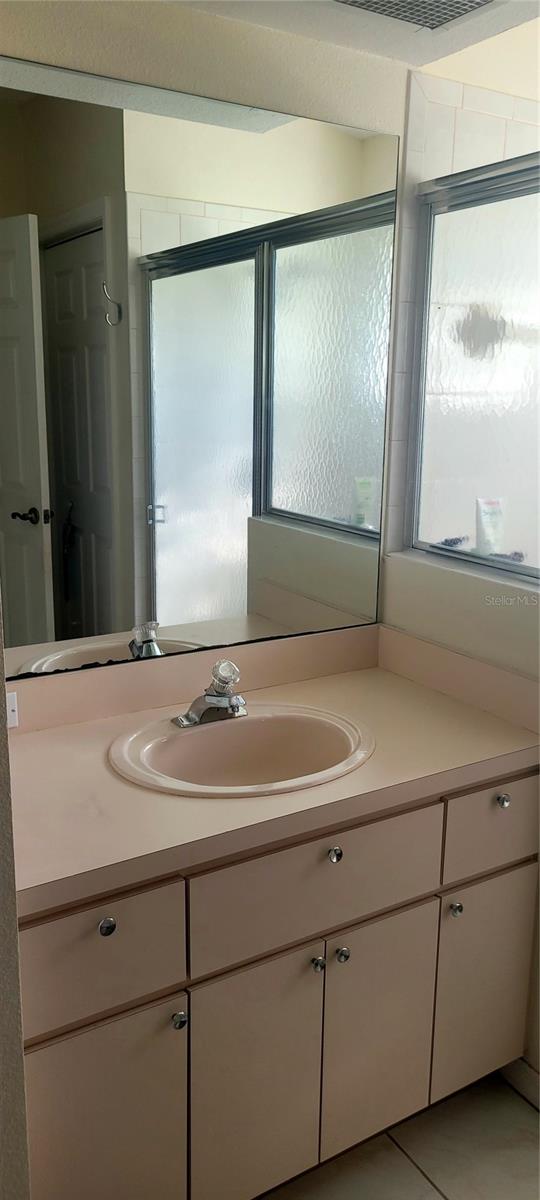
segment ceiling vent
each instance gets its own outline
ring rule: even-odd
[[[493,2],[493,0],[338,0],[336,1],[366,11],[403,21],[431,30],[441,27]]]

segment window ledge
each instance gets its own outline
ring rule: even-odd
[[[413,548],[405,550],[384,554],[384,559],[405,560],[409,566],[413,564],[430,569],[462,574],[492,585],[496,582],[498,589],[502,592],[514,593],[518,592],[527,593],[536,598],[540,589],[540,581],[536,581],[530,577],[515,573],[507,569],[502,570],[494,566],[482,565],[475,562],[468,562],[461,558],[454,559],[447,556]]]
[[[344,528],[313,524],[308,521],[299,521],[292,517],[283,517],[275,513],[264,513],[256,516],[251,516],[249,520],[263,523],[267,525],[273,525],[281,529],[287,529],[313,536],[324,538],[370,549],[378,553],[380,541],[380,534],[370,536],[365,534],[359,529],[358,532]]]

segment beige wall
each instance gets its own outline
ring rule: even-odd
[[[540,100],[540,20],[537,19],[515,27],[468,48],[423,67],[422,71],[444,79],[451,79],[470,85],[535,100]]]
[[[0,208],[0,217],[14,216],[28,211],[27,180],[24,152],[24,126],[21,109],[18,105],[0,101],[0,137],[1,159]]]
[[[0,217],[32,212],[43,218],[51,218],[101,197],[123,191],[123,124],[121,111],[98,106],[45,97],[40,97],[20,105],[0,102],[0,144],[2,148],[2,166],[0,190]]]
[[[126,191],[207,201],[240,207],[296,213],[330,206],[395,187],[397,141],[388,137],[360,139],[338,128],[303,119],[293,121],[262,133],[251,132],[129,111],[124,112]]]
[[[6,728],[3,657],[0,651],[0,970],[1,990],[0,1017],[0,1193],[3,1200],[27,1200],[29,1193],[27,1160],[22,1040],[20,1008],[17,924],[16,914],[9,767]],[[0,648],[2,643],[2,629],[0,612]]]
[[[123,191],[123,132],[122,113],[118,110],[48,97],[41,97],[24,105],[22,111],[28,186],[27,191],[29,210],[44,218],[50,218],[79,207],[101,197]]]
[[[387,137],[378,136],[362,140],[362,152],[363,170],[370,190],[365,194],[375,194],[380,191],[389,190],[396,186],[399,143]]]

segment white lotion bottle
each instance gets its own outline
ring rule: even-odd
[[[486,556],[502,553],[503,523],[503,506],[501,498],[477,498],[476,505],[476,550],[479,555]]]

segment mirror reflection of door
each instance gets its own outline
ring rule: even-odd
[[[46,432],[38,236],[37,217],[25,214],[0,220],[0,386],[1,408],[0,465],[0,573],[2,585],[4,636],[7,645],[39,642],[54,637],[53,598],[50,527],[46,519],[50,508]]]
[[[53,506],[55,514],[53,542],[54,557],[56,634],[61,639],[109,632],[112,627],[111,531],[112,527],[110,399],[108,392],[108,347],[102,287],[104,276],[103,230],[99,229],[46,248],[44,255],[48,376],[47,401]]]

